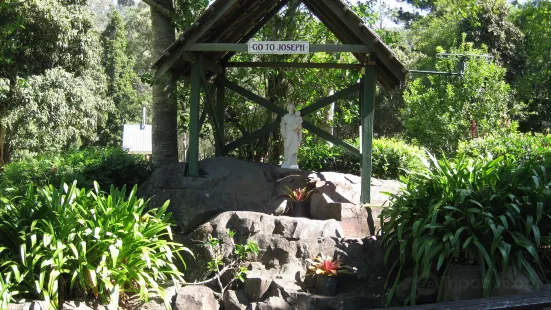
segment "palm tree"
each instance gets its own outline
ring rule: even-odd
[[[169,71],[157,80],[153,86],[152,125],[152,157],[155,167],[161,166],[178,162],[177,127],[177,110],[176,87],[176,81],[173,77],[171,72]],[[175,30],[171,19],[153,6],[151,6],[151,16],[152,26],[154,59],[158,59],[169,45],[175,41]],[[173,6],[172,0],[156,0],[155,2],[167,9],[172,10]]]

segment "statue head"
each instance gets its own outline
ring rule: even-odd
[[[295,105],[291,103],[292,104],[288,104],[287,107],[287,111],[290,113],[294,113],[295,111]]]

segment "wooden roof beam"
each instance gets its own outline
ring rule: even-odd
[[[328,8],[323,7],[318,3],[314,1],[304,1],[305,4],[311,12],[317,16],[322,22],[340,41],[344,43],[351,42],[357,42],[358,38],[351,36],[350,31],[342,28],[343,22],[336,17],[332,15],[332,12],[328,11]],[[378,70],[377,80],[378,80],[380,84],[388,90],[392,89],[392,84],[395,83],[393,80],[389,79],[387,75],[380,72],[382,70]],[[366,59],[365,53],[352,53],[361,63],[365,63]],[[368,48],[368,52],[373,52],[372,48]]]
[[[193,53],[185,53],[181,56],[183,60],[191,63],[197,63],[200,59],[203,69],[204,69],[208,71],[216,73],[220,73],[224,72],[223,67],[218,64],[202,56],[197,55]]]
[[[157,69],[154,79],[157,80],[167,72],[180,58],[185,51],[200,38],[206,32],[222,18],[233,6],[239,3],[239,0],[226,0],[220,7],[213,11],[212,16],[206,20],[203,24],[198,26],[199,30],[193,32],[184,44],[181,44],[175,48],[173,53],[167,57],[160,59],[160,61],[156,63]]]
[[[231,33],[237,29],[239,28],[239,23],[249,20],[250,18],[249,16],[257,12],[253,10],[258,9],[258,5],[256,6],[248,9],[248,10],[245,14],[241,14],[242,16],[241,18],[231,22],[229,26],[225,27],[224,26],[224,30],[220,32],[219,30],[215,29],[216,33],[216,35],[212,37],[210,41],[217,41],[224,37],[226,34]],[[237,9],[238,13],[241,11]],[[227,18],[228,20],[231,18]]]
[[[243,28],[245,23],[250,21],[250,16],[249,19],[242,18],[238,21],[231,24],[227,27],[224,27],[224,31],[218,32],[214,36],[210,37],[208,41],[215,42],[220,40],[225,41],[229,41],[240,39],[232,34],[238,31],[233,30]],[[220,58],[227,54],[227,51],[222,51],[219,53],[215,53],[219,51],[201,51],[204,52],[211,52],[208,58],[212,59],[212,62],[216,63],[220,62]],[[266,11],[262,7],[257,5],[258,6],[253,7],[257,10],[253,12],[249,11],[248,16],[253,15],[259,15],[261,19],[265,15],[263,11]],[[184,76],[189,73],[190,67],[186,67],[182,69],[177,71],[178,76]],[[254,24],[249,27],[249,29],[254,28]],[[230,17],[226,17],[227,20],[231,19],[232,13]],[[241,5],[245,5],[242,2]],[[192,49],[189,50],[192,51]]]
[[[227,36],[225,32],[223,36],[218,36],[216,41],[227,42],[236,42],[240,40],[244,35],[250,31],[256,28],[255,27],[269,11],[271,9],[276,6],[277,6],[278,2],[274,1],[271,6],[265,3],[264,1],[264,5],[257,5],[253,8],[249,9],[249,13],[247,16],[240,19],[233,24],[231,32],[227,33]],[[221,54],[223,55],[218,55],[214,58],[217,62],[225,53]]]
[[[338,17],[340,21],[349,26],[349,30],[353,33],[368,46],[378,53],[378,60],[382,62],[396,77],[398,81],[397,85],[399,85],[403,79],[405,81],[405,75],[404,77],[402,71],[390,58],[390,54],[393,54],[389,51],[385,51],[378,49],[374,43],[370,39],[366,38],[367,34],[359,27],[355,27],[350,24],[350,22],[346,22],[347,19],[351,19],[352,17],[344,15],[346,14],[342,9],[338,7],[334,1],[316,0],[323,4],[332,12]],[[309,2],[312,0],[305,0]]]
[[[357,41],[344,29],[339,25],[337,21],[332,18],[331,15],[326,12],[313,1],[303,1],[303,2],[313,14],[317,16],[324,25],[344,44]],[[357,59],[362,63],[365,59],[365,55],[362,53],[353,53],[356,59]]]
[[[243,43],[249,41],[261,28],[265,26],[268,21],[274,16],[287,4],[288,0],[281,0],[278,5],[271,10],[248,32],[240,39],[239,39],[238,43]],[[222,57],[220,62],[223,64],[227,62],[236,53],[231,52]]]
[[[353,22],[347,22],[346,18],[351,18],[353,17],[337,9],[338,7],[323,6],[327,2],[320,0],[316,3],[317,9],[327,15],[325,17],[342,26],[347,28],[344,30],[347,34],[354,35],[355,39],[351,39],[356,42],[359,40],[363,42],[373,51],[377,50],[376,45],[371,43],[370,39],[366,38],[370,35],[372,36],[377,34],[362,33],[364,32],[359,31],[362,27]],[[393,73],[389,74],[389,69],[386,63],[384,63],[378,56],[379,60],[377,64],[377,78],[379,82],[386,89],[390,91],[396,86],[400,85],[400,79]],[[366,61],[365,55],[361,55],[365,58],[359,60],[362,61]],[[354,12],[349,11],[351,15]],[[350,31],[355,30],[357,31]]]

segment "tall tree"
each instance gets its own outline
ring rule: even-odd
[[[4,133],[4,159],[8,159],[15,154],[39,152],[45,148],[63,149],[96,139],[95,134],[89,135],[90,129],[95,133],[97,126],[101,126],[101,115],[110,105],[110,101],[104,97],[104,76],[101,69],[98,40],[93,30],[92,20],[84,0],[37,0],[29,1],[9,0],[0,3],[0,23],[17,26],[0,28],[0,54],[3,58],[0,62],[0,83],[4,89],[0,95],[0,123]],[[78,108],[59,109],[58,113],[45,113],[58,104],[70,107],[77,102],[90,109],[89,113],[79,114]],[[92,90],[79,92],[49,92],[50,88],[70,90],[71,88]],[[29,132],[34,133],[29,141],[23,143],[17,142]],[[48,135],[66,137],[69,140],[49,139]],[[72,127],[65,126],[79,117],[79,123]],[[43,128],[40,124],[47,124]]]
[[[150,18],[150,11],[148,6],[142,2],[138,2],[136,5],[123,8],[121,13],[125,25],[127,44],[127,55],[132,60],[134,67],[133,69],[139,78],[133,85],[137,92],[139,103],[150,111],[152,99],[152,88],[149,82],[151,73],[151,66],[153,59],[153,53],[151,49],[152,43],[152,34]],[[150,113],[147,113],[146,123],[151,124]]]
[[[178,129],[177,116],[178,108],[176,96],[176,90],[177,84],[170,71],[169,71],[153,84],[153,103],[152,107],[153,117],[152,123],[153,129],[152,135],[153,147],[153,162],[156,167],[174,163],[178,161],[178,152],[177,135]],[[151,7],[151,16],[153,39],[154,60],[158,58],[163,54],[165,49],[175,40],[175,28],[172,22],[171,18],[158,11],[155,7]],[[173,5],[172,0],[156,0],[157,3],[170,11],[173,11]]]
[[[20,46],[20,42],[15,39],[20,31],[24,28],[24,19],[22,15],[13,14],[17,7],[23,4],[17,1],[8,0],[0,3],[0,167],[4,164],[5,158],[5,154],[4,150],[5,144],[5,117],[11,105],[7,99],[10,91],[10,85],[13,81],[13,76],[10,80],[9,67],[13,65],[14,60],[13,55]]]
[[[489,51],[495,55],[498,59],[507,69],[507,79],[510,83],[515,76],[519,74],[524,66],[523,34],[517,26],[511,22],[509,14],[511,7],[505,0],[495,0],[493,1],[483,1],[478,5],[479,9],[476,13],[469,15],[460,22],[459,31],[467,34],[467,41],[475,43],[479,48],[483,44],[487,46]]]
[[[45,152],[57,152],[68,149],[92,144],[98,138],[94,128],[102,127],[105,120],[104,115],[108,112],[112,105],[111,101],[105,96],[105,81],[100,74],[96,76],[90,74],[80,75],[66,71],[62,68],[47,69],[43,74],[32,76],[13,87],[10,99],[16,102],[25,102],[25,105],[19,105],[12,110],[7,121],[8,129],[9,147],[8,151],[19,157],[28,155],[32,156]]]
[[[138,78],[134,70],[134,65],[132,59],[128,57],[125,27],[118,11],[114,10],[111,15],[111,18],[101,37],[103,48],[102,64],[105,69],[107,77],[107,94],[114,101],[115,107],[108,115],[106,127],[101,130],[99,145],[121,145],[123,125],[127,123],[139,121],[141,116],[140,111],[140,105],[134,85],[138,83]]]
[[[526,122],[521,124],[521,129],[526,131],[530,130],[534,131],[551,130],[551,35],[551,1],[530,1],[522,6],[520,11],[516,17],[516,23],[525,35],[524,46],[526,53],[526,59],[522,70],[522,74],[518,76],[514,84],[521,99],[529,104],[529,111],[531,112]]]
[[[121,15],[125,25],[128,56],[134,60],[134,70],[140,77],[150,73],[150,71],[153,59],[152,46],[152,35],[150,11],[148,6],[142,2],[138,2],[137,5],[122,9]],[[144,95],[141,90],[139,90],[140,96]],[[149,88],[149,96],[151,96],[151,91]]]
[[[510,87],[504,80],[506,70],[495,63],[481,58],[472,58],[467,63],[466,71],[462,77],[453,76],[431,75],[412,80],[404,94],[405,104],[402,113],[406,134],[434,152],[442,150],[446,152],[454,152],[459,141],[470,138],[471,133],[470,129],[472,119],[478,123],[478,135],[488,134],[507,128],[511,118],[517,114],[519,107],[514,103]],[[455,72],[459,58],[445,58],[438,60],[436,69],[440,71]],[[487,52],[473,48],[471,43],[463,43],[460,47],[452,49],[450,53],[483,54]]]

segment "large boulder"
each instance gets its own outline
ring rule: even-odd
[[[177,224],[185,231],[190,231],[209,220],[213,216],[226,211],[252,211],[273,214],[279,206],[276,201],[283,191],[278,191],[278,185],[287,186],[294,188],[306,186],[308,173],[296,170],[282,169],[272,165],[239,160],[234,158],[224,157],[204,160],[200,162],[200,177],[185,177],[186,164],[182,163],[171,165],[156,169],[152,177],[141,186],[139,193],[142,197],[151,198],[150,205],[154,207],[158,207],[168,200],[172,201],[169,208]]]
[[[381,206],[387,199],[381,192],[398,192],[398,182],[372,179],[372,205],[365,206],[360,205],[361,178],[352,175],[336,173],[313,173],[305,171],[284,169],[272,165],[243,161],[232,158],[213,158],[200,162],[200,177],[185,177],[186,164],[178,164],[157,169],[152,177],[140,187],[139,196],[151,199],[150,207],[158,207],[170,199],[169,209],[182,232],[176,239],[192,250],[196,258],[188,257],[185,277],[188,282],[199,281],[212,277],[207,268],[207,263],[220,254],[226,264],[230,262],[236,243],[243,244],[253,240],[258,245],[259,254],[247,259],[248,276],[244,283],[232,284],[231,290],[220,296],[225,307],[232,309],[271,309],[285,307],[293,309],[339,309],[343,306],[357,304],[365,308],[380,306],[386,272],[383,262],[383,252],[377,239],[369,236],[375,235],[374,217],[371,206]],[[331,298],[323,298],[311,294],[304,282],[308,264],[305,259],[311,259],[320,254],[341,258],[346,264],[358,268],[353,276],[341,276],[337,286],[338,295]],[[280,216],[293,204],[286,195],[288,189],[306,188],[314,194],[306,202],[311,218]],[[222,245],[215,252],[202,244],[209,236],[220,239]],[[232,279],[229,271],[219,278],[224,286]],[[204,284],[215,290],[219,289],[218,281],[211,281]],[[234,231],[235,235],[229,236],[228,230]]]
[[[273,165],[245,161],[227,157],[207,159],[200,161],[200,177],[185,177],[186,163],[180,163],[156,169],[152,177],[140,187],[139,196],[146,198],[151,198],[150,207],[160,207],[165,201],[170,200],[169,209],[178,225],[185,232],[190,232],[216,215],[226,211],[250,211],[268,214],[280,214],[290,205],[286,193],[287,188],[295,189],[306,187],[314,192],[309,202],[313,219],[334,219],[339,221],[347,237],[358,238],[370,235],[367,224],[368,213],[360,204],[361,178],[353,175],[329,172],[315,173],[299,170],[283,169]],[[398,192],[398,182],[372,179],[372,205],[382,205],[387,197],[380,192]]]

